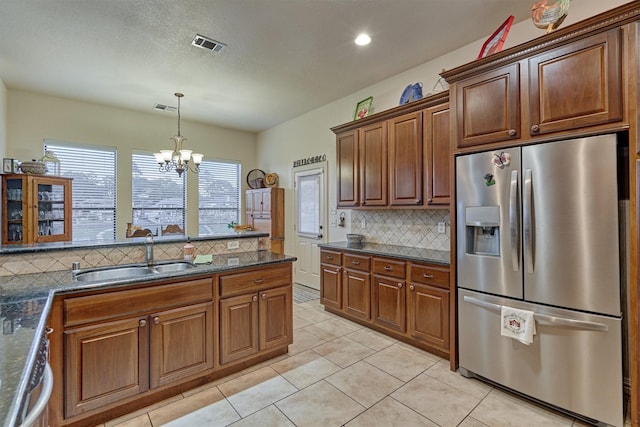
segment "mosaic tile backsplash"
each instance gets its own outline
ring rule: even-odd
[[[365,242],[383,244],[407,246],[420,248],[450,251],[450,211],[446,208],[436,210],[353,210],[351,214],[351,233],[365,235]],[[438,233],[437,222],[445,222],[445,233]],[[366,226],[362,229],[363,221]]]
[[[145,249],[144,244],[132,246],[118,246],[93,249],[89,248],[16,254],[9,254],[0,256],[0,277],[7,276],[58,271],[71,269],[72,262],[79,261],[82,269],[87,268],[143,262],[145,258]],[[193,241],[197,254],[218,254],[238,252],[249,252],[259,250],[267,250],[271,247],[269,238],[248,238],[239,240],[239,249],[227,249],[227,240]],[[181,259],[183,255],[183,248],[184,242],[172,243],[163,243],[155,242],[154,247],[154,257],[156,261]]]

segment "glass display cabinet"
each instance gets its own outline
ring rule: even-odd
[[[72,240],[71,221],[71,179],[42,175],[18,174],[2,175],[2,244],[24,244],[28,243],[68,241]]]

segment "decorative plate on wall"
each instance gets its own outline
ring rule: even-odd
[[[259,169],[252,169],[247,175],[247,183],[251,189],[264,188],[265,186],[265,172]]]
[[[277,173],[268,173],[265,178],[265,182],[266,186],[272,188],[277,187],[279,177]]]

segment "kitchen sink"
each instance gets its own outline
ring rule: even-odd
[[[142,277],[151,275],[183,271],[198,267],[195,265],[185,261],[177,261],[154,265],[150,267],[146,265],[134,266],[120,266],[108,267],[95,270],[80,271],[75,274],[76,281],[104,281],[120,279],[126,279],[138,277]]]
[[[153,268],[160,273],[166,273],[182,271],[191,269],[197,266],[187,261],[179,261],[175,262],[155,265]]]
[[[146,265],[143,266],[112,267],[98,270],[79,272],[75,275],[76,280],[81,281],[102,281],[147,276],[156,273]]]

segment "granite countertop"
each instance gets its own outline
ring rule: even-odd
[[[296,261],[296,257],[277,254],[267,251],[248,252],[214,255],[210,264],[202,264],[192,269],[176,272],[107,281],[83,282],[74,281],[70,270],[55,272],[20,275],[0,279],[0,318],[3,324],[3,332],[0,336],[0,421],[6,427],[13,427],[16,422],[38,350],[39,342],[45,331],[51,304],[55,295],[74,293],[89,290],[108,289],[157,281],[162,279],[206,275],[249,267]]]
[[[446,251],[384,244],[366,243],[356,245],[345,242],[336,242],[334,243],[319,244],[319,248],[331,249],[371,255],[377,255],[405,260],[420,262],[425,262],[443,265],[450,265],[450,252]]]

